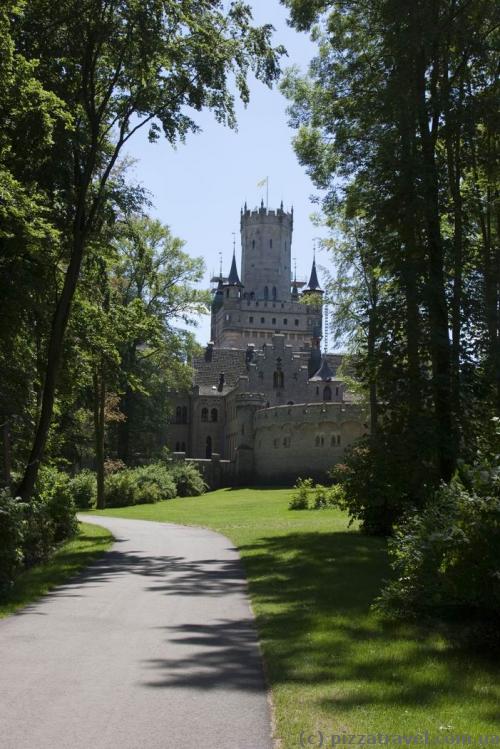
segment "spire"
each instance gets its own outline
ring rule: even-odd
[[[329,365],[326,355],[323,355],[320,368],[318,370],[310,379],[313,381],[330,381],[334,379],[334,375]]]
[[[317,274],[315,258],[314,256],[312,267],[310,278],[308,285],[308,290],[315,291],[320,290],[320,286]]]
[[[235,252],[233,248],[233,255],[232,260],[231,267],[228,279],[228,284],[231,285],[242,286],[239,277],[236,264]]]

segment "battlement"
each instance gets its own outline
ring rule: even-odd
[[[267,209],[262,202],[260,208],[248,209],[246,205],[241,212],[241,227],[250,223],[261,224],[265,223],[282,222],[289,224],[291,229],[293,226],[293,207],[289,213],[283,209],[283,203],[279,209]]]
[[[365,420],[365,413],[363,407],[357,404],[341,402],[324,402],[322,403],[306,403],[290,405],[275,406],[257,411],[255,417],[256,429],[283,425],[301,424],[308,423],[317,424],[334,422],[340,424],[354,420]]]

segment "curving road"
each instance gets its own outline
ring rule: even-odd
[[[117,541],[109,552],[76,578],[15,615],[0,621],[0,746],[4,749],[202,749],[272,749],[270,717],[259,649],[247,596],[244,576],[237,552],[225,537],[203,529],[141,521],[85,516],[85,522],[94,522],[111,530]]]

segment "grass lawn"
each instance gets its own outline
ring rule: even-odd
[[[386,624],[369,609],[389,572],[384,541],[363,536],[348,526],[346,516],[337,510],[288,511],[289,490],[238,489],[217,491],[200,498],[170,500],[158,504],[104,511],[107,515],[205,526],[226,534],[239,549],[245,565],[276,710],[277,731],[284,749],[300,746],[301,731],[306,745],[320,746],[318,733],[307,743],[308,737],[316,731],[324,731],[324,747],[333,745],[326,737],[344,732],[351,734],[373,733],[408,734],[425,731],[442,741],[449,734],[500,734],[500,664],[452,648],[441,636],[416,626]]]
[[[49,561],[43,564],[37,565],[23,572],[17,579],[7,598],[0,601],[0,619],[35,601],[56,586],[64,582],[93,561],[111,545],[113,538],[107,530],[90,524],[80,523],[78,535],[73,539],[63,544]]]

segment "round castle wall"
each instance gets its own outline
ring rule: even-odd
[[[255,415],[255,439],[254,443],[255,471],[261,480],[272,483],[295,481],[297,477],[312,477],[321,480],[335,464],[341,462],[345,449],[355,440],[367,432],[366,416],[360,405],[344,403],[318,403],[289,406],[280,406],[259,410]]]

